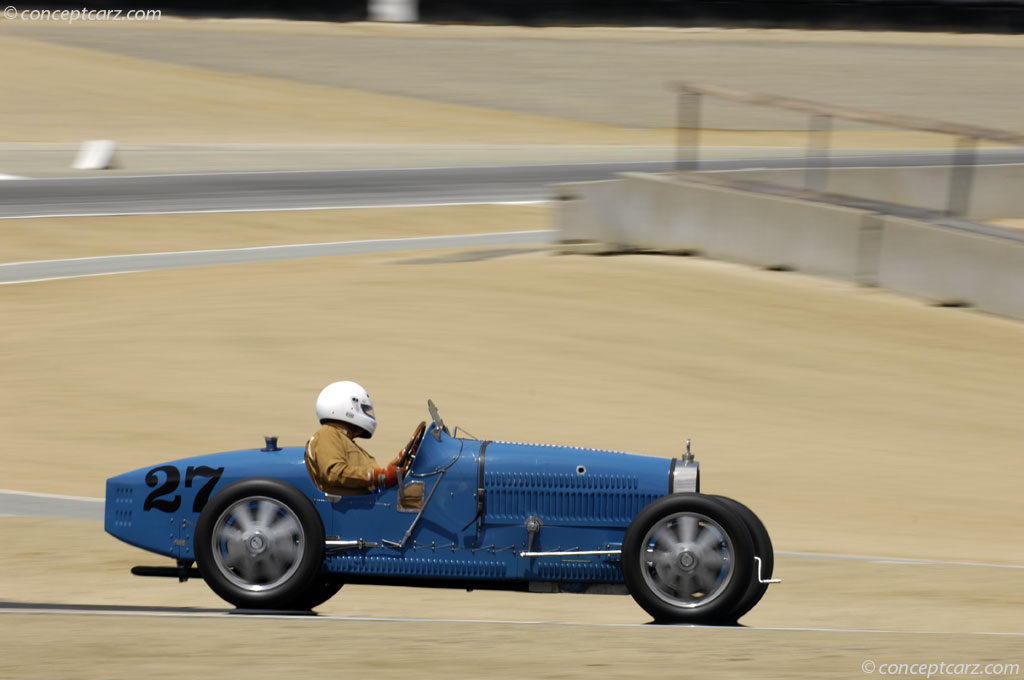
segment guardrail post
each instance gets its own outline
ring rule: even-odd
[[[947,207],[947,214],[951,216],[965,217],[968,213],[970,196],[972,186],[974,169],[976,162],[976,151],[978,140],[972,137],[959,137],[954,148]]]
[[[827,184],[827,174],[830,164],[830,147],[832,124],[832,115],[813,115],[810,119],[810,125],[808,131],[807,161],[805,172],[805,188],[812,191],[824,191]]]
[[[699,170],[699,154],[701,114],[701,94],[684,90],[679,92],[677,108],[677,141],[675,170],[680,171],[684,170],[695,171]]]

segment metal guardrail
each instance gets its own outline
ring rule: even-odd
[[[700,171],[701,100],[705,96],[751,105],[784,109],[809,114],[805,188],[810,191],[823,191],[826,185],[831,143],[832,121],[836,118],[867,124],[948,135],[955,138],[951,162],[952,169],[947,202],[947,214],[951,216],[967,216],[978,143],[984,141],[1024,147],[1024,135],[996,129],[896,114],[889,114],[848,107],[834,106],[797,98],[753,93],[717,86],[692,83],[676,83],[672,87],[678,95],[677,118],[677,149],[675,167],[676,171]]]

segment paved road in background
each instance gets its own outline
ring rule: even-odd
[[[548,200],[554,197],[553,183],[609,179],[619,172],[663,172],[671,169],[671,163],[653,161],[649,162],[359,170],[225,173],[8,180],[0,183],[0,218],[142,214],[344,208],[413,205],[465,204]],[[831,159],[833,167],[870,167],[912,165],[944,165],[950,163],[949,153],[899,153],[883,155],[842,156]],[[701,170],[732,170],[754,168],[802,168],[807,159],[797,158],[755,158],[702,161]],[[999,151],[983,154],[982,163],[1024,162],[1024,153]]]
[[[96,521],[102,521],[104,516],[103,499],[24,492],[0,489],[0,516],[15,516],[78,519]]]
[[[462,256],[454,261],[500,257],[524,251],[507,246],[535,246],[555,240],[558,231],[550,230],[524,231],[368,240],[173,252],[116,255],[0,264],[0,285],[36,282],[50,280],[202,266],[210,266],[297,259],[302,258],[399,252],[405,251],[489,247],[498,249]],[[434,258],[403,263],[438,261]]]
[[[585,181],[612,177],[616,171],[664,171],[670,167],[664,162],[649,163],[435,168],[409,169],[219,173],[118,177],[98,177],[12,180],[0,183],[0,217],[110,215],[173,212],[242,211],[390,206],[394,205],[534,201],[551,197],[550,184],[565,181]]]

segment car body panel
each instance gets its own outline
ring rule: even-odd
[[[288,447],[273,451],[252,449],[193,457],[117,475],[107,481],[105,530],[136,547],[185,562],[195,559],[193,536],[200,512],[211,497],[233,482],[254,477],[271,478],[290,484],[311,500],[322,521],[329,544],[322,570],[355,580],[428,579],[449,582],[543,581],[564,584],[617,584],[623,581],[616,554],[535,555],[546,552],[616,552],[633,517],[648,504],[669,493],[676,460],[584,448],[454,438],[436,423],[429,426],[404,484],[423,484],[424,500],[422,511],[400,507],[399,489],[344,497],[326,495],[314,485],[305,467],[303,447]]]
[[[199,514],[212,495],[229,484],[252,477],[268,477],[288,482],[308,496],[323,495],[315,486],[307,473],[304,462],[304,448],[291,447],[272,451],[252,449],[197,456],[132,471],[108,479],[106,484],[105,531],[132,545],[169,557],[181,559],[194,559],[192,536]],[[322,519],[330,520],[330,512],[321,510]]]

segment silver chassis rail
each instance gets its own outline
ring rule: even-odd
[[[596,556],[621,555],[621,550],[617,549],[610,549],[606,550],[570,551],[524,552],[520,552],[518,557],[526,558],[549,557],[587,556]]]
[[[615,549],[606,549],[602,550],[562,551],[528,552],[524,551],[517,554],[520,558],[564,557],[595,556],[621,556],[621,550]],[[329,539],[324,542],[327,552],[335,552],[353,549],[365,549],[379,547],[378,543],[368,542],[362,539],[356,540],[343,540]],[[775,578],[766,580],[763,576],[763,562],[760,556],[755,556],[756,574],[758,582],[762,584],[770,584],[781,583],[782,579]],[[404,544],[407,537],[401,542]]]
[[[591,556],[621,556],[621,550],[613,549],[605,550],[569,551],[527,552],[520,552],[518,557],[525,558],[554,557]],[[761,557],[754,555],[754,559],[756,566],[756,576],[759,583],[764,584],[782,583],[782,580],[777,578],[771,579],[765,579],[763,576],[763,563]]]

